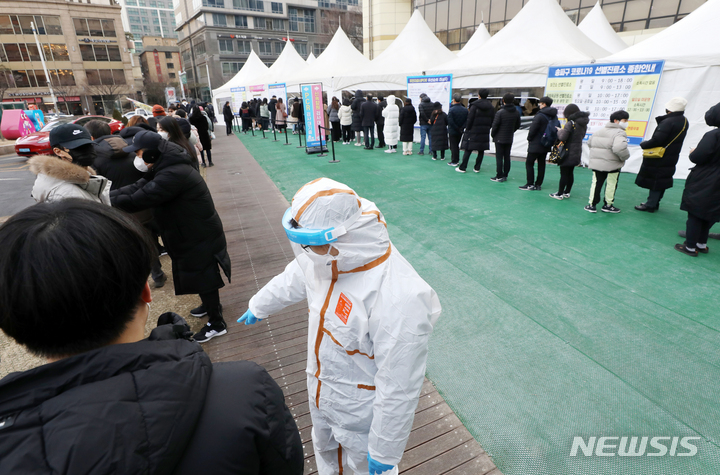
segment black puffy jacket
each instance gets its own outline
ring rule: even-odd
[[[399,115],[400,137],[400,142],[413,142],[414,134],[414,127],[417,120],[417,114],[415,108],[412,104],[406,104],[400,111]]]
[[[362,132],[362,120],[360,115],[362,103],[366,102],[366,99],[362,95],[362,90],[357,90],[355,94],[355,98],[351,105],[352,115],[352,119],[351,130],[357,132]]]
[[[550,107],[546,107],[540,109],[533,119],[528,132],[528,153],[547,153],[552,149],[552,145],[548,146],[543,146],[541,142],[550,121],[556,121],[558,113],[556,108]],[[558,127],[560,122],[556,122]]]
[[[584,111],[578,111],[568,117],[568,120],[562,130],[558,131],[558,140],[565,142],[568,150],[568,157],[559,164],[560,167],[571,167],[580,166],[582,159],[582,144],[587,131],[587,127],[589,123],[589,113]]]
[[[463,138],[462,147],[464,150],[477,151],[482,151],[489,150],[490,138],[490,134],[495,116],[496,112],[491,102],[486,99],[480,99],[470,104],[468,113],[467,122]]]
[[[521,121],[519,112],[513,104],[505,105],[496,113],[493,121],[491,134],[495,143],[506,144],[512,144],[514,136],[514,132],[519,129]]]
[[[215,209],[212,197],[204,180],[191,164],[191,159],[183,148],[173,143],[162,141],[160,147],[161,156],[144,178],[135,183],[111,192],[112,205],[132,213],[152,207],[166,249],[172,260],[173,275],[176,294],[197,294],[216,290],[224,286],[218,266],[223,270],[229,280],[231,275],[231,263],[226,247],[226,241],[221,220]]]
[[[134,183],[143,177],[144,173],[139,171],[133,164],[135,154],[124,152],[122,149],[128,145],[127,141],[116,135],[109,135],[94,140],[96,153],[96,157],[93,166],[99,175],[106,177],[112,182],[110,190],[114,190],[130,184]]]
[[[432,113],[434,106],[433,102],[431,100],[428,96],[424,96],[418,106],[419,125],[430,125],[429,123]]]
[[[448,150],[448,115],[441,111],[436,114],[434,112],[431,118],[432,125],[430,130],[431,146],[433,152],[437,151]]]
[[[284,402],[282,391],[265,370],[251,362],[212,363],[199,344],[183,340],[155,341],[144,340],[135,343],[112,345],[70,357],[20,373],[11,374],[0,381],[0,447],[0,474],[133,474],[170,475],[208,473],[217,474],[301,474],[303,470],[302,445],[296,425]]]
[[[374,102],[370,101],[366,101],[361,104],[360,109],[360,115],[361,125],[364,127],[373,127],[380,113],[379,106]]]
[[[650,139],[641,143],[640,148],[645,149],[659,147],[667,147],[663,158],[644,158],[635,182],[640,187],[655,191],[664,190],[673,187],[673,177],[685,137],[689,128],[689,123],[682,112],[673,112],[656,118],[658,125]]]
[[[149,130],[147,131],[158,132],[155,128],[149,125],[142,122],[138,122],[135,126],[128,127],[121,130],[118,135],[130,143],[132,143],[132,138],[133,140],[134,135],[143,130]]]
[[[681,209],[702,219],[715,223],[720,221],[720,127],[720,107],[719,103],[706,112],[705,118],[707,125],[717,128],[704,134],[698,145],[688,158],[697,165],[692,168],[687,178],[681,202]]]
[[[457,103],[455,104],[451,104],[447,115],[448,127],[448,134],[457,136],[462,135],[467,121],[468,113],[468,109],[461,103]]]

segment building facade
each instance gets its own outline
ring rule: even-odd
[[[160,83],[168,85],[178,84],[180,80],[179,73],[182,69],[180,54],[176,39],[172,38],[168,38],[145,36],[143,39],[143,51],[140,55],[142,73],[146,83]]]
[[[117,0],[117,3],[122,7],[122,19],[124,30],[132,34],[133,38],[135,53],[140,54],[143,50],[143,37],[147,36],[169,38],[177,38],[173,0]]]
[[[339,24],[358,48],[362,47],[362,15],[359,0],[299,0],[294,2],[255,0],[176,0],[175,18],[179,35],[178,41],[189,94],[204,100],[210,100],[210,90],[220,87],[235,75],[243,66],[250,52],[254,50],[269,67],[281,52],[288,37],[302,57],[307,58],[311,52],[318,56],[328,44]]]
[[[478,25],[484,22],[490,34],[494,35],[517,14],[528,0],[368,0],[364,5],[364,44],[366,55],[372,59],[385,49],[400,32],[414,9],[418,9],[432,30],[450,50],[459,50],[467,43]],[[614,29],[624,37],[655,32],[671,25],[702,5],[706,0],[600,0],[603,11]],[[598,0],[559,0],[560,4],[574,23],[579,24],[594,6]],[[542,19],[538,18],[538,25],[542,25]]]
[[[102,109],[110,113],[113,101],[134,92],[131,60],[121,23],[119,6],[110,4],[109,0],[83,3],[60,0],[24,0],[20,2],[0,2],[0,65],[5,66],[5,71],[0,71],[0,88],[6,88],[2,102],[23,101],[36,104],[47,112],[53,107],[47,79],[43,70],[39,49],[36,44],[31,25],[35,24],[50,79],[61,112],[80,114],[86,111],[93,113]]]

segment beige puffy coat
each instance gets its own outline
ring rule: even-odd
[[[603,128],[595,132],[588,141],[590,151],[589,168],[593,170],[609,172],[621,169],[630,155],[628,148],[628,141],[626,131],[619,124],[611,123],[607,123]]]
[[[55,201],[70,198],[86,199],[110,205],[109,194],[111,183],[107,178],[95,175],[96,171],[89,167],[82,167],[54,156],[46,155],[39,155],[28,159],[30,171],[37,175],[31,194],[38,203]]]

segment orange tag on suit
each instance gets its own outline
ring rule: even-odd
[[[341,292],[338,302],[337,306],[335,310],[335,313],[340,319],[346,325],[352,308],[352,302]]]

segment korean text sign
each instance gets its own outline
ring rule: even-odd
[[[325,127],[323,102],[322,99],[322,83],[301,85],[302,102],[304,111],[305,121],[306,147],[319,147],[326,144],[323,138],[326,135],[318,130],[318,126]]]

